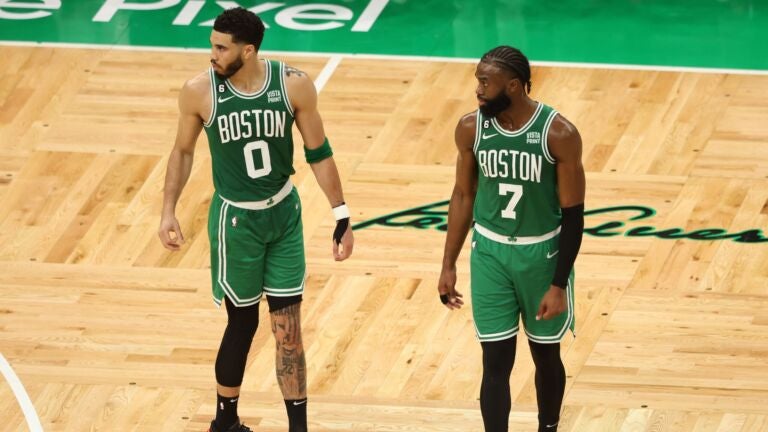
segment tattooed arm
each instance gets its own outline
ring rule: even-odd
[[[287,65],[285,65],[285,73],[287,77],[297,76],[300,77],[306,77],[306,73],[291,66]]]
[[[324,145],[329,145],[326,139],[324,127],[317,105],[317,92],[311,79],[303,72],[291,67],[286,67],[286,89],[290,102],[294,109],[296,124],[303,139],[306,150],[316,150]],[[318,183],[326,196],[331,207],[334,208],[343,205],[345,201],[339,173],[333,155],[309,164]],[[346,229],[340,230],[340,242],[332,241],[332,250],[335,261],[343,261],[351,255],[354,244],[354,239],[351,225],[347,225]]]

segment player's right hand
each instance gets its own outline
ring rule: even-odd
[[[158,230],[158,234],[161,242],[165,248],[176,252],[184,242],[184,238],[179,225],[178,221],[174,215],[164,215],[161,219],[160,226]]]
[[[455,289],[457,279],[455,267],[449,268],[444,267],[441,272],[441,273],[438,285],[438,291],[441,301],[448,308],[452,310],[461,308],[464,303],[462,299],[463,295]]]

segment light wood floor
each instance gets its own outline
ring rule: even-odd
[[[177,211],[188,241],[181,253],[166,252],[156,238],[165,165],[176,129],[176,96],[183,81],[207,67],[206,54],[0,47],[0,316],[0,348],[27,390],[46,431],[204,431],[215,410],[213,364],[226,316],[211,302],[208,272],[207,208],[212,190],[207,142],[201,138],[192,176]],[[577,338],[568,337],[561,346],[568,377],[561,431],[768,432],[768,244],[620,236],[586,237],[577,265]],[[374,226],[357,232],[354,258],[341,264],[330,259],[332,214],[299,151],[295,181],[303,198],[309,274],[303,309],[312,431],[481,431],[478,397],[481,365],[469,307],[451,314],[437,302],[436,287],[444,237],[440,231]],[[685,229],[722,228],[732,232],[768,227],[768,76],[550,68],[535,68],[532,96],[555,106],[580,128],[588,180],[587,209],[636,204],[656,209],[654,217],[630,223],[628,212],[588,216],[587,228],[616,219],[628,224],[618,232],[642,225]],[[453,128],[460,114],[475,109],[473,64],[344,59],[320,95],[320,107],[356,222],[448,199],[453,183]],[[263,320],[250,357],[240,405],[243,420],[258,431],[286,431],[284,408],[274,376],[273,341]],[[523,338],[511,382],[513,397],[512,430],[535,431],[536,411],[532,363]],[[27,430],[23,414],[8,383],[0,379],[0,431]],[[281,58],[317,77],[327,58]],[[468,253],[460,259],[459,289],[468,295]]]

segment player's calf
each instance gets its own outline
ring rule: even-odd
[[[535,381],[537,392],[537,403],[539,411],[539,432],[556,432],[564,393],[566,377],[565,370],[560,355],[560,343],[545,344],[529,341],[532,357],[536,366]]]
[[[306,390],[306,363],[301,334],[300,313],[301,302],[297,302],[270,312],[272,328],[276,343],[276,372],[278,383],[283,394],[289,421],[289,432],[303,432],[307,430],[307,422],[306,409],[307,405]]]
[[[480,399],[481,411],[486,432],[508,432],[508,421],[511,408],[511,400],[509,380],[515,359],[516,351],[516,336],[504,340],[481,343],[483,354],[483,373]]]

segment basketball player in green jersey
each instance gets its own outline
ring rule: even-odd
[[[539,412],[539,431],[556,432],[565,386],[565,371],[560,356],[560,342],[568,329],[574,329],[573,265],[582,242],[585,177],[581,161],[582,143],[576,128],[554,109],[530,98],[530,68],[528,60],[518,49],[502,45],[484,54],[476,69],[478,110],[461,118],[455,130],[455,139],[458,150],[455,186],[450,200],[448,226],[442,269],[438,289],[442,301],[450,310],[463,306],[462,294],[456,291],[456,261],[474,217],[475,221],[470,260],[473,317],[483,353],[483,373],[480,398],[483,421],[487,432],[507,431],[511,401],[509,380],[515,358],[517,337],[521,317],[536,368],[535,379]]]
[[[176,204],[190,174],[196,140],[202,129],[206,131],[209,143],[215,192],[210,205],[208,231],[211,247],[211,270],[214,302],[225,303],[228,321],[216,359],[217,411],[209,431],[251,431],[238,419],[237,406],[248,353],[258,324],[260,299],[266,294],[276,345],[276,374],[285,402],[291,432],[307,431],[306,366],[301,336],[300,307],[306,277],[300,200],[289,178],[294,173],[292,127],[294,120],[303,138],[305,156],[338,221],[332,241],[333,255],[339,262],[352,254],[353,238],[349,223],[349,212],[344,202],[339,176],[317,107],[317,94],[312,81],[306,74],[279,62],[258,58],[258,51],[264,35],[264,25],[258,16],[243,8],[226,10],[215,20],[211,37],[211,69],[186,82],[179,95],[180,116],[176,141],[168,162],[159,235],[164,247],[177,251],[184,240],[175,212]]]

